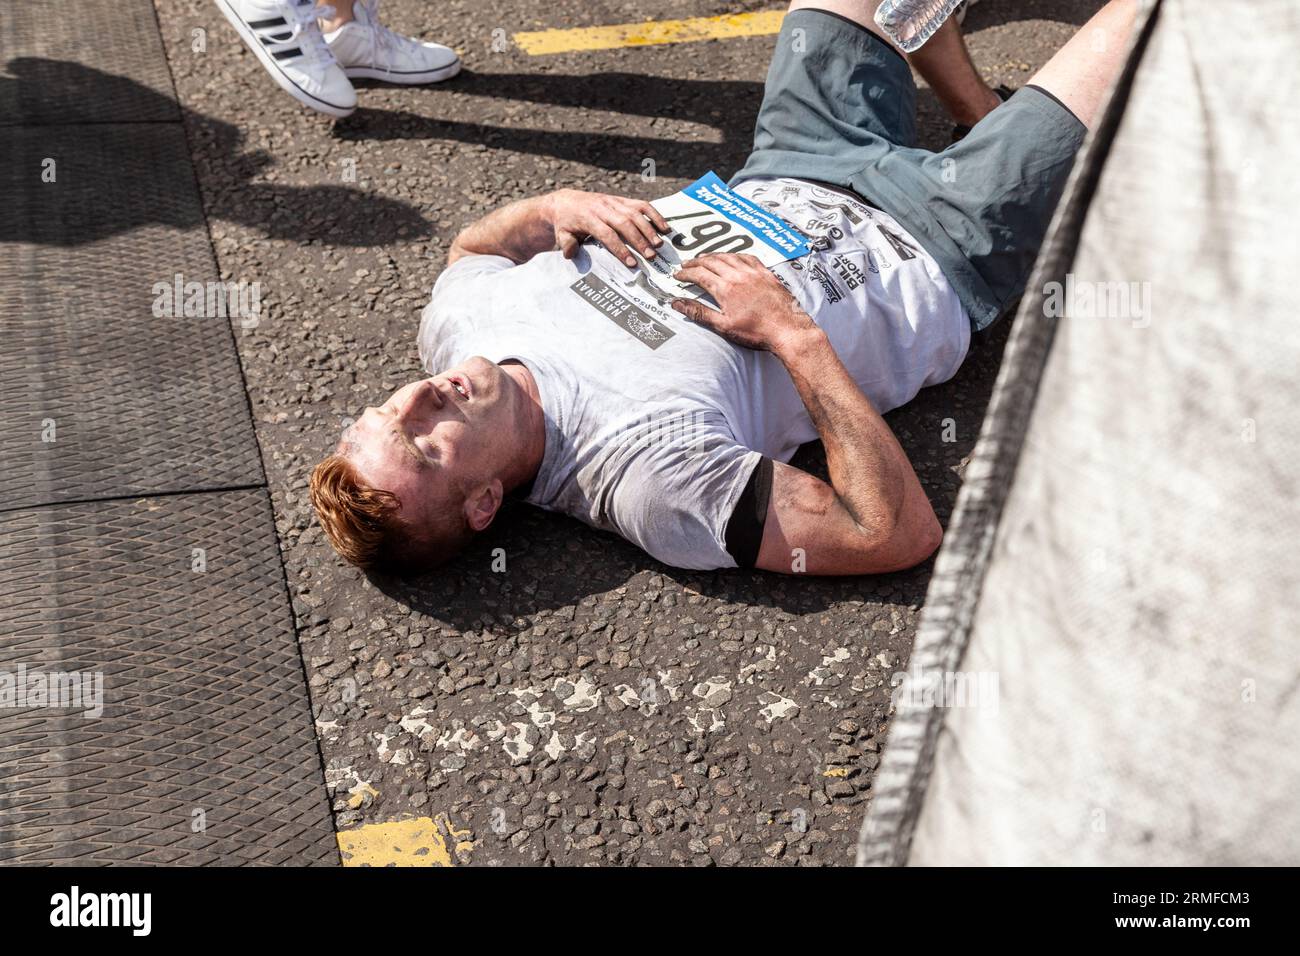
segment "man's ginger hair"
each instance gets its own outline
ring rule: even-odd
[[[335,453],[322,460],[313,470],[310,485],[310,496],[319,521],[334,549],[348,562],[364,570],[376,570],[394,574],[408,574],[428,569],[441,563],[451,556],[469,536],[463,522],[452,519],[446,527],[418,532],[400,516],[401,501],[395,493],[371,487],[362,480],[355,467],[345,456]]]
[[[334,549],[348,562],[367,571],[389,563],[385,556],[390,555],[402,529],[397,517],[401,502],[393,493],[367,486],[360,479],[354,466],[342,455],[332,454],[319,463],[311,473],[310,496],[319,521]]]

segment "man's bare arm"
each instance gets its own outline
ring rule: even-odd
[[[758,565],[771,570],[791,570],[793,549],[804,548],[807,571],[814,573],[873,573],[906,568],[923,560],[937,548],[943,532],[907,457],[888,426],[848,373],[822,330],[814,326],[779,341],[773,351],[787,369],[823,443],[832,487],[790,466],[777,464],[769,513],[770,529],[766,527]]]
[[[788,465],[777,463],[758,567],[787,573],[800,567],[809,573],[834,574],[883,572],[908,567],[924,559],[938,546],[942,530],[908,459],[885,422],[839,360],[824,332],[803,312],[770,272],[751,256],[721,255],[697,259],[685,265],[677,277],[704,287],[723,306],[720,313],[688,299],[674,302],[675,309],[743,347],[769,350],[785,365],[825,447],[831,485]],[[791,560],[796,547],[804,552],[802,565]]]
[[[568,259],[573,257],[584,239],[593,237],[629,266],[636,263],[627,246],[631,245],[648,258],[654,258],[654,248],[662,242],[658,233],[668,231],[668,224],[648,202],[609,195],[571,190],[561,190],[512,203],[493,212],[468,227],[457,236],[448,254],[448,266],[467,254],[500,255],[522,264],[542,252],[560,249]]]
[[[506,257],[517,263],[524,263],[539,253],[556,248],[556,240],[551,208],[554,192],[514,202],[494,211],[462,230],[454,241],[448,255],[448,266],[467,255],[497,255]]]

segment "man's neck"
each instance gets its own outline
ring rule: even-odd
[[[507,493],[531,484],[539,471],[545,452],[545,417],[536,380],[530,370],[518,360],[508,360],[500,363],[502,369],[515,383],[522,392],[520,434],[520,454],[515,455],[507,472],[503,477],[503,485]]]

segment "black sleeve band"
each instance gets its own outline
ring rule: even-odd
[[[726,526],[724,538],[727,551],[741,568],[753,568],[757,562],[769,503],[774,466],[770,458],[762,457],[753,471]]]

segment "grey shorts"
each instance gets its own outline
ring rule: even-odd
[[[988,115],[962,140],[937,153],[915,147],[916,89],[908,63],[882,39],[856,23],[827,11],[800,9],[785,16],[769,71],[750,158],[731,184],[750,178],[776,176],[815,180],[850,189],[897,220],[935,258],[954,287],[977,330],[987,326],[1021,295],[1086,129],[1076,116],[1046,91],[1028,85]]]

